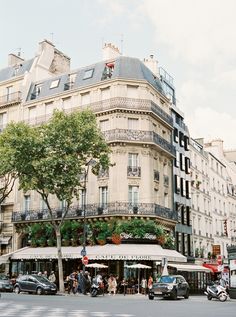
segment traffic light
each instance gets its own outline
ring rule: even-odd
[[[227,227],[227,220],[224,220],[224,235],[228,236]]]

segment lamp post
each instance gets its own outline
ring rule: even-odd
[[[94,166],[96,163],[96,161],[92,159],[90,159],[86,164],[85,172],[84,177],[84,189],[83,206],[83,247],[81,251],[81,255],[82,257],[86,256],[87,253],[86,248],[86,208],[87,190],[87,184],[88,178],[89,166]],[[83,262],[83,273],[85,273],[85,265]]]

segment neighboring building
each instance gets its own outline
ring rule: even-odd
[[[163,89],[170,100],[174,128],[173,135],[173,144],[176,150],[176,156],[174,161],[173,170],[174,209],[178,217],[178,222],[176,225],[175,230],[176,250],[186,256],[190,259],[193,255],[191,237],[192,233],[191,218],[191,190],[190,167],[190,163],[189,140],[190,140],[188,128],[184,122],[184,115],[180,109],[176,105],[176,101],[174,83],[173,79],[163,68],[159,68],[160,79],[163,85]]]
[[[205,144],[203,139],[191,140],[191,159],[192,181],[192,214],[193,236],[193,248],[195,257],[206,258],[204,259],[220,256],[227,259],[227,246],[235,242],[236,208],[236,195],[235,191],[236,177],[236,173],[235,164],[229,160],[223,149],[223,143],[220,139]]]
[[[176,156],[174,164],[174,196],[175,210],[178,215],[178,224],[176,225],[175,232],[177,250],[186,256],[192,259],[192,243],[191,238],[192,234],[191,211],[191,187],[190,164],[190,156],[189,145],[190,139],[188,129],[184,122],[184,118],[183,114],[176,106],[172,105],[172,114],[174,122],[174,143],[176,150]]]
[[[209,155],[204,149],[203,145],[195,140],[191,139],[190,144],[191,166],[191,185],[192,207],[191,205],[192,213],[192,220],[193,234],[192,238],[193,248],[193,256],[196,258],[207,258],[212,251],[212,245],[214,244],[213,229],[213,211],[211,207],[210,179],[209,170]]]
[[[9,55],[8,63],[8,67],[0,70],[0,133],[6,126],[8,122],[15,121],[19,121],[23,120],[24,109],[23,105],[28,97],[28,92],[30,88],[32,81],[44,79],[69,70],[70,66],[70,59],[65,55],[56,49],[53,44],[46,40],[43,40],[39,45],[38,51],[35,57],[26,61],[18,55],[12,54]],[[14,191],[6,198],[4,203],[1,205],[0,220],[0,255],[11,251],[15,248],[12,244],[13,228],[11,220],[12,216],[12,212],[15,207],[15,198],[18,194],[17,188],[15,187]]]

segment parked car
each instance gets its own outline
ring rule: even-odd
[[[153,300],[155,296],[169,297],[173,299],[177,299],[177,297],[181,296],[185,298],[189,298],[189,285],[183,276],[179,275],[166,275],[160,277],[157,283],[153,283],[152,289],[150,289],[149,294],[149,300]]]
[[[11,292],[13,291],[13,285],[11,281],[8,276],[4,275],[5,274],[0,274],[0,291]]]
[[[47,278],[40,276],[32,274],[33,275],[24,275],[16,279],[16,282],[14,286],[14,292],[18,294],[21,292],[35,293],[39,295],[44,294],[56,294],[57,292],[57,286],[53,283],[50,282]]]

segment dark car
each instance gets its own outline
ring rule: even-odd
[[[179,275],[168,275],[164,276],[161,276],[158,281],[157,283],[153,283],[153,286],[151,290],[150,288],[149,295],[149,300],[153,300],[155,296],[169,297],[173,299],[177,299],[177,297],[181,296],[187,299],[189,296],[189,285],[183,276]]]
[[[57,292],[57,286],[53,283],[50,282],[47,278],[40,276],[32,274],[33,275],[24,275],[16,279],[16,282],[14,286],[14,292],[18,294],[18,293],[22,292],[35,293],[39,295],[44,294],[56,294]]]
[[[8,276],[4,275],[5,274],[0,274],[0,291],[11,292],[13,291],[13,285],[11,281]]]

